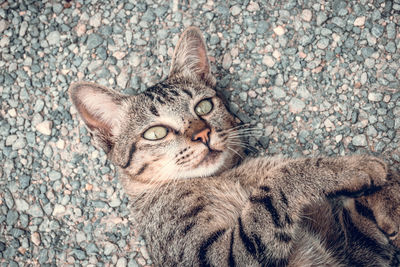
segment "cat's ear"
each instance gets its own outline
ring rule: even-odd
[[[176,75],[181,75],[187,78],[205,82],[205,83],[214,88],[216,82],[214,77],[212,76],[205,43],[201,31],[197,27],[191,26],[184,31],[177,44],[175,49],[170,72],[169,77],[173,77]]]
[[[124,96],[118,92],[96,84],[87,82],[79,82],[71,85],[69,89],[69,94],[73,104],[86,125],[91,131],[94,143],[101,148],[107,153],[110,151],[114,144],[114,136],[119,135],[120,126],[120,122],[123,114],[122,103]]]

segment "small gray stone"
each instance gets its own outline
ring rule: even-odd
[[[0,33],[2,33],[8,26],[7,21],[3,19],[1,19],[0,22]]]
[[[96,61],[92,61],[88,66],[89,73],[90,72],[94,72],[96,71],[104,65],[103,61],[101,60],[94,60]]]
[[[385,50],[390,53],[395,53],[396,51],[396,46],[395,42],[391,41],[389,41],[385,47]]]
[[[88,254],[89,255],[94,255],[98,253],[99,251],[97,246],[95,245],[97,244],[91,243],[86,246],[86,251]]]
[[[34,111],[37,112],[41,112],[43,109],[44,105],[44,101],[41,99],[37,99],[39,100],[36,100],[34,107]]]
[[[240,92],[239,94],[239,98],[244,102],[248,101],[247,100],[247,93],[245,92]]]
[[[378,132],[377,131],[373,125],[369,125],[367,129],[367,135],[373,137],[377,136]]]
[[[126,258],[120,257],[122,258],[119,258],[116,264],[116,267],[125,267],[127,266],[127,262]]]
[[[104,249],[104,254],[106,255],[110,255],[114,254],[117,250],[117,246],[114,244],[110,242],[105,242]]]
[[[140,65],[141,61],[140,57],[134,54],[131,54],[128,59],[129,64],[133,66],[134,67],[138,67]]]
[[[75,235],[75,239],[78,244],[79,244],[87,239],[85,233],[81,231],[78,231]]]
[[[311,94],[306,88],[305,86],[300,86],[297,91],[298,96],[301,96],[299,97],[307,99],[311,98],[312,95]]]
[[[66,210],[65,206],[59,204],[55,204],[52,214],[54,216],[59,216],[63,215],[66,211]]]
[[[382,93],[370,92],[368,95],[368,100],[375,102],[377,102],[382,101],[383,97]]]
[[[96,28],[100,26],[101,26],[101,13],[96,13],[95,15],[91,17],[89,21],[89,25],[91,25],[91,26]]]
[[[26,139],[22,137],[18,138],[12,145],[12,149],[15,150],[21,149],[25,147],[26,145]]]
[[[10,42],[10,38],[9,38],[6,36],[2,36],[2,38],[0,40],[0,47],[5,47],[9,46]]]
[[[52,148],[48,145],[46,145],[43,151],[43,153],[47,158],[51,159],[52,155],[53,155],[53,151]]]
[[[375,60],[372,58],[367,58],[365,61],[365,66],[370,69],[374,67],[375,65]]]
[[[258,3],[256,2],[251,1],[248,5],[247,8],[248,11],[251,12],[258,11],[260,9]]]
[[[114,195],[111,199],[111,201],[109,203],[110,207],[114,207],[112,208],[118,207],[120,206],[122,202],[121,202],[120,198],[116,195]]]
[[[286,97],[286,94],[284,90],[278,87],[274,87],[272,91],[273,94],[276,99],[278,99]]]
[[[365,22],[365,16],[360,17],[356,18],[354,22],[354,26],[360,27],[364,26]]]
[[[381,153],[386,146],[386,144],[382,142],[378,142],[375,147],[375,150],[380,153]]]
[[[61,13],[63,9],[63,5],[59,3],[54,3],[53,5],[52,3],[53,12],[57,14],[60,14]]]
[[[139,267],[139,266],[135,259],[132,258],[128,263],[128,267]]]
[[[302,111],[304,109],[305,105],[305,103],[301,100],[297,98],[292,98],[289,103],[289,108],[290,112],[294,113],[298,113]]]
[[[387,33],[387,37],[390,39],[395,39],[396,35],[396,26],[393,22],[389,23],[386,27]]]
[[[120,86],[122,88],[126,88],[127,83],[130,77],[129,76],[129,72],[128,74],[126,70],[123,70],[117,77],[117,82],[118,86]]]
[[[327,38],[324,38],[320,39],[317,43],[317,47],[320,49],[324,49],[328,47],[329,43],[329,39]]]
[[[19,32],[19,36],[22,37],[24,37],[28,28],[28,22],[24,21],[21,24]]]
[[[149,9],[148,8],[144,14],[143,13],[142,20],[143,20],[149,23],[154,21],[156,18],[156,17],[153,11]]]
[[[223,59],[222,65],[224,69],[229,69],[232,63],[232,59],[230,53],[225,53]]]
[[[378,24],[374,24],[374,25],[371,30],[371,32],[376,38],[380,38],[383,34],[384,30],[384,27],[383,26]]]
[[[26,189],[30,184],[31,177],[27,175],[22,175],[19,179],[20,184],[20,188],[22,189]]]
[[[73,252],[76,257],[80,260],[82,260],[86,259],[87,255],[86,254],[83,250],[79,249],[74,249]]]
[[[268,55],[265,55],[263,58],[262,63],[267,66],[271,68],[275,65],[275,61],[274,58]]]
[[[364,72],[361,74],[360,81],[362,85],[365,85],[368,80],[368,76],[366,72]]]
[[[365,47],[361,49],[361,52],[365,59],[366,58],[367,58],[371,56],[374,52],[374,48],[370,47]]]
[[[369,123],[372,124],[376,123],[378,120],[376,116],[372,115],[370,115],[368,119]]]
[[[29,204],[23,199],[16,199],[15,202],[17,211],[25,211],[29,209]]]
[[[42,134],[47,135],[51,135],[52,123],[52,121],[45,121],[38,123],[36,126],[36,130]],[[39,113],[38,115],[40,116]]]
[[[8,211],[6,221],[7,225],[11,226],[15,224],[18,220],[19,215],[17,211],[11,209],[11,210]]]
[[[335,13],[339,13],[343,10],[346,9],[347,5],[346,1],[339,0],[336,0],[332,1],[332,7]]]
[[[42,209],[40,205],[39,204],[35,204],[31,206],[27,211],[27,213],[33,217],[43,217],[44,214]]]
[[[301,17],[304,21],[309,22],[311,21],[312,17],[312,11],[309,9],[304,9],[302,12]]]
[[[241,10],[240,6],[238,5],[233,6],[230,10],[231,14],[234,16],[236,16],[240,14]]]
[[[98,208],[104,208],[109,205],[105,202],[101,200],[97,200],[92,202],[93,207]]]
[[[165,6],[160,6],[155,9],[155,13],[157,17],[162,17],[168,12],[168,8]]]
[[[49,45],[59,45],[60,43],[60,33],[57,31],[54,31],[50,32],[48,36],[47,35],[46,39]]]
[[[38,262],[41,264],[43,264],[48,261],[48,251],[45,249],[41,249],[39,253]]]
[[[92,49],[97,47],[102,44],[104,40],[103,39],[99,34],[93,33],[91,34],[90,34],[87,40],[87,47],[88,49]]]
[[[283,86],[284,82],[284,80],[282,74],[278,74],[276,77],[275,81],[275,85],[278,86]]]
[[[55,181],[61,179],[62,176],[60,172],[53,170],[52,171],[51,170],[49,174],[48,174],[51,181]]]
[[[39,233],[37,232],[33,232],[31,235],[31,237],[32,243],[36,245],[37,246],[39,246],[41,243],[41,238]]]
[[[270,139],[268,137],[264,136],[263,136],[259,138],[259,142],[265,150],[266,149],[267,149],[269,145]]]
[[[364,147],[367,146],[368,143],[367,142],[366,136],[362,134],[358,135],[357,135],[353,137],[352,142],[353,145],[356,146]]]
[[[396,130],[400,129],[400,117],[399,117],[395,118],[394,130],[395,129]]]
[[[319,26],[323,24],[323,23],[327,21],[328,17],[327,16],[324,12],[319,12],[316,18],[317,25],[319,25]]]
[[[0,252],[4,252],[6,249],[6,244],[5,243],[0,241]]]
[[[8,136],[7,136],[5,144],[7,146],[12,146],[14,143],[18,138],[18,136],[16,135],[10,135]]]
[[[346,22],[340,17],[333,17],[332,19],[332,23],[336,24],[338,27],[343,28],[346,26]]]
[[[219,43],[220,39],[219,39],[218,35],[213,34],[210,39],[210,43],[211,45],[215,45]]]
[[[18,238],[25,233],[25,231],[21,229],[17,228],[13,228],[10,232],[13,237]]]

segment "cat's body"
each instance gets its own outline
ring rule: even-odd
[[[81,116],[94,135],[95,142],[108,153],[111,160],[119,167],[121,175],[120,179],[126,192],[131,196],[133,211],[136,215],[138,227],[144,235],[154,262],[159,266],[386,266],[395,263],[395,246],[399,247],[400,191],[399,178],[388,171],[387,166],[379,159],[367,156],[356,156],[337,158],[285,159],[262,158],[245,160],[237,165],[243,156],[241,138],[252,131],[235,127],[235,121],[213,89],[216,81],[211,74],[204,43],[198,29],[191,27],[183,34],[176,48],[169,78],[137,96],[127,96],[91,83],[80,83],[72,85],[70,91],[72,100]]]
[[[394,250],[383,233],[377,231],[375,224],[367,225],[372,227],[369,236],[357,221],[364,218],[352,209],[355,199],[347,199],[345,204],[350,207],[345,208],[338,199],[323,200],[323,195],[318,196],[318,188],[328,189],[328,179],[332,178],[332,182],[341,175],[335,168],[343,168],[339,165],[354,164],[355,172],[359,172],[360,162],[377,166],[366,158],[352,157],[340,160],[326,159],[309,159],[306,163],[302,160],[251,159],[232,170],[218,176],[173,182],[160,188],[157,194],[143,194],[135,202],[134,209],[138,222],[147,241],[151,253],[162,266],[198,266],[335,266],[389,266],[394,260]],[[324,192],[329,195],[338,194],[349,194],[351,190],[358,191],[354,184],[348,187]],[[285,181],[282,170],[290,172],[290,181]],[[315,184],[301,187],[306,183],[305,179]],[[344,174],[343,179],[349,179],[348,174]],[[291,206],[290,213],[284,209]],[[272,240],[263,235],[272,235]],[[318,178],[324,179],[323,186]],[[281,177],[283,181],[276,178]]]

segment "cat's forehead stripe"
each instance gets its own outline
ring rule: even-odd
[[[180,95],[176,87],[167,82],[163,82],[159,83],[147,89],[144,93],[144,95],[148,97],[153,101],[154,99],[158,101],[161,104],[165,104],[171,102],[172,102]],[[192,98],[192,94],[188,91],[185,88],[181,90],[185,90],[187,94]]]
[[[193,98],[193,94],[188,90],[186,89],[182,89],[183,92],[187,94],[190,98]]]
[[[156,107],[153,105],[150,106],[150,111],[151,111],[153,115],[158,116],[156,117],[160,116],[158,111]]]

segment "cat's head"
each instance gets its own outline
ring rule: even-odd
[[[173,179],[180,179],[210,176],[233,166],[242,154],[241,143],[235,124],[234,118],[228,111],[214,89],[215,80],[211,73],[205,45],[200,30],[194,27],[190,27],[182,35],[175,50],[169,77],[165,80],[147,89],[144,93],[134,96],[124,95],[115,91],[93,83],[82,82],[71,85],[69,90],[72,101],[75,107],[92,134],[93,141],[107,153],[112,162],[120,167],[123,173],[135,180],[151,183]]]

